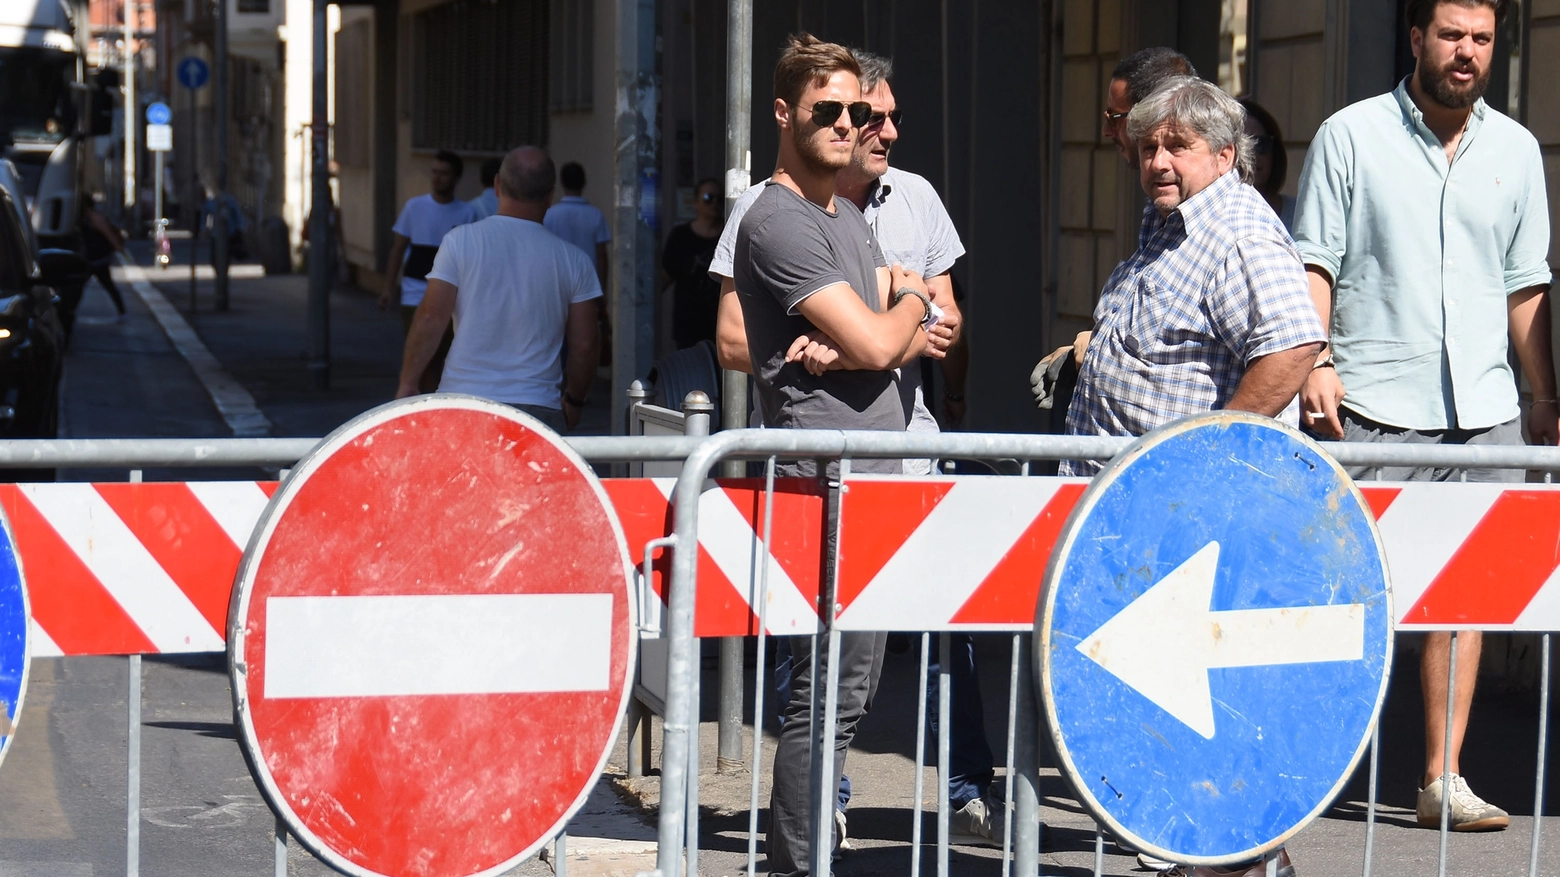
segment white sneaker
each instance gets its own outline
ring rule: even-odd
[[[1145,853],[1138,853],[1136,859],[1139,869],[1148,871],[1159,872],[1164,872],[1174,867],[1173,863],[1153,857]]]
[[[986,796],[971,799],[964,806],[950,814],[949,834],[951,842],[1001,846],[1005,832],[1006,806],[1004,802],[991,796],[989,792]]]
[[[1418,824],[1423,827],[1439,829],[1441,823],[1442,787],[1449,779],[1451,792],[1448,820],[1449,829],[1453,831],[1484,831],[1505,829],[1509,824],[1509,815],[1503,810],[1483,800],[1473,793],[1463,777],[1457,774],[1450,774],[1448,778],[1435,781],[1427,788],[1418,790],[1416,813]]]

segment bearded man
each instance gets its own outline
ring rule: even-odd
[[[739,224],[732,266],[763,418],[770,428],[907,430],[908,414],[901,400],[897,368],[913,364],[925,349],[933,310],[924,280],[895,266],[891,271],[861,211],[846,198],[835,198],[836,174],[850,164],[860,128],[869,122],[873,107],[862,99],[859,64],[847,48],[805,35],[791,38],[775,69],[773,111],[781,142],[776,170]],[[832,806],[810,807],[810,718],[815,680],[826,678],[828,651],[819,649],[819,637],[798,637],[791,643],[792,687],[775,756],[768,852],[771,875],[797,875],[827,871],[835,824]],[[832,800],[855,728],[868,709],[881,671],[885,633],[846,633],[840,635],[834,771],[822,786]],[[831,503],[837,502],[837,471],[819,472],[811,460],[782,465],[783,475],[825,477]],[[900,473],[902,460],[854,460],[856,472]],[[809,812],[820,815],[820,824],[809,829]],[[808,842],[813,833],[821,840],[815,851]]]
[[[1545,259],[1550,237],[1544,173],[1538,142],[1525,128],[1486,105],[1482,97],[1489,83],[1498,24],[1506,12],[1507,0],[1409,0],[1405,15],[1417,67],[1393,92],[1349,106],[1326,121],[1313,139],[1299,185],[1294,236],[1307,269],[1312,298],[1331,333],[1331,349],[1318,359],[1302,391],[1302,421],[1324,438],[1395,443],[1522,444],[1518,388],[1507,359],[1513,346],[1535,396],[1526,417],[1529,441],[1553,445],[1560,430],[1551,348],[1548,291],[1552,277]],[[1462,831],[1504,829],[1507,813],[1477,797],[1460,774],[1459,758],[1479,665],[1480,633],[1459,634],[1453,721],[1446,723],[1450,633],[1429,634],[1421,661],[1427,747],[1417,806],[1419,824],[1438,828],[1443,797],[1450,797],[1450,828]],[[1379,475],[1390,480],[1522,481],[1523,473],[1509,470],[1386,467]],[[1451,759],[1442,763],[1449,734]]]

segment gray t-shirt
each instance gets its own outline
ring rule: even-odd
[[[761,410],[766,424],[776,428],[806,428],[906,430],[907,420],[895,371],[837,370],[813,377],[801,364],[784,361],[788,348],[798,336],[818,328],[797,312],[797,306],[811,294],[834,284],[847,283],[873,311],[882,311],[876,269],[887,264],[861,213],[848,200],[836,198],[833,214],[783,186],[772,184],[761,193],[741,221],[735,246],[734,279],[742,307]],[[899,460],[862,460],[852,463],[852,471],[894,473],[902,471]],[[812,474],[810,463],[796,466],[795,474]]]

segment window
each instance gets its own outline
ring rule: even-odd
[[[447,149],[466,152],[502,152],[522,144],[544,145],[547,131],[548,0],[457,0],[413,15],[412,147],[422,150]]]
[[[594,25],[593,0],[553,0],[551,45],[552,49],[550,106],[554,112],[587,111],[592,110],[593,82],[593,43]]]

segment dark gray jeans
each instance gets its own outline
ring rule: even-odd
[[[1381,424],[1340,406],[1339,412],[1343,423],[1345,441],[1412,444],[1487,445],[1523,445],[1520,417],[1492,427],[1472,430],[1456,429],[1420,431]],[[1356,466],[1348,468],[1349,475],[1356,480],[1421,481],[1439,481],[1462,480],[1465,469],[1426,467],[1372,467]],[[1465,480],[1475,482],[1521,482],[1525,478],[1521,470],[1501,469],[1467,469]]]
[[[511,406],[539,420],[555,432],[561,434],[567,430],[562,410],[527,404],[511,404]]]
[[[797,877],[810,873],[809,821],[811,816],[809,737],[814,673],[811,637],[792,637],[790,643],[792,659],[791,698],[784,708],[785,721],[775,753],[770,819],[766,843],[771,877]],[[859,722],[871,708],[881,672],[887,635],[883,633],[841,633],[837,720],[834,736],[835,753],[833,778],[824,778],[824,805],[832,812],[847,751]],[[827,637],[818,637],[820,668],[827,674]],[[833,821],[830,825],[832,847]]]

